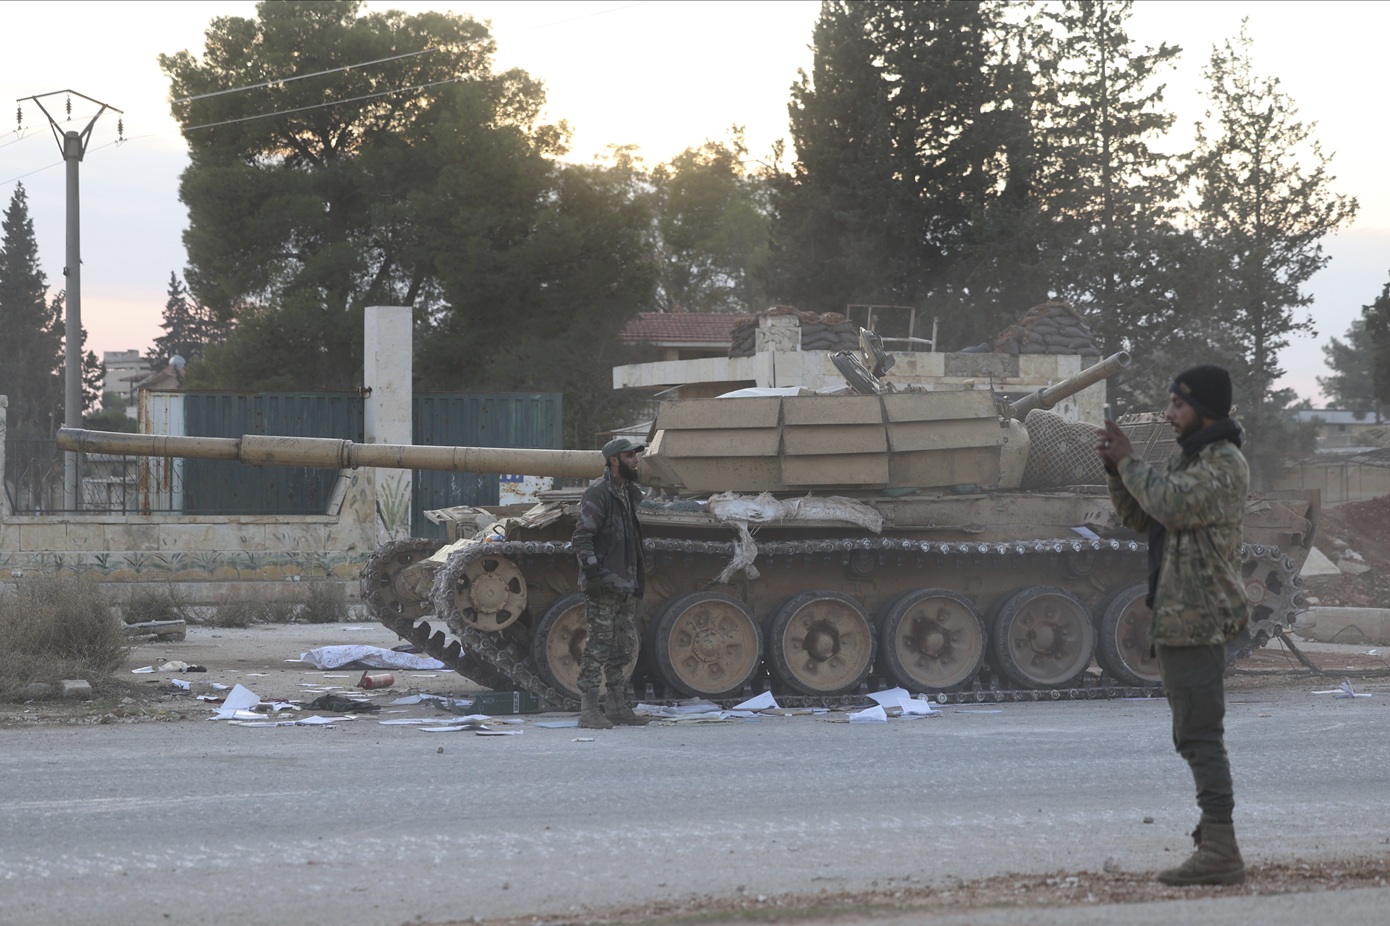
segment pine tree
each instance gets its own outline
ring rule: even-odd
[[[1381,403],[1376,399],[1374,373],[1376,349],[1364,315],[1350,323],[1343,342],[1334,336],[1322,349],[1330,375],[1317,377],[1317,383],[1335,407],[1359,413],[1374,413],[1378,422],[1381,416]],[[1368,305],[1363,312],[1372,310]]]
[[[1175,119],[1163,106],[1159,74],[1172,66],[1181,50],[1163,43],[1157,48],[1136,48],[1126,30],[1132,7],[1130,0],[1070,1],[1044,7],[1043,20],[1050,29],[1037,48],[1042,92],[1035,111],[1034,124],[1039,134],[1037,191],[1051,228],[1044,257],[1056,292],[1085,314],[1104,350],[1129,349],[1135,354],[1136,369],[1111,388],[1126,393],[1122,404],[1130,406],[1140,398],[1126,387],[1148,378],[1139,373],[1170,340],[1181,305],[1174,297],[1181,281],[1170,278],[1174,262],[1160,258],[1183,244],[1174,227],[1180,161],[1155,147]],[[1173,370],[1159,371],[1165,389]]]
[[[1305,309],[1313,299],[1303,288],[1311,276],[1329,263],[1322,246],[1323,237],[1352,220],[1357,210],[1356,199],[1331,192],[1330,156],[1324,155],[1314,136],[1315,124],[1300,121],[1294,101],[1280,89],[1278,79],[1257,77],[1252,66],[1252,41],[1244,24],[1238,38],[1214,49],[1206,71],[1217,131],[1199,124],[1193,173],[1198,201],[1194,218],[1203,247],[1215,256],[1212,302],[1205,310],[1228,321],[1239,345],[1239,356],[1230,359],[1251,440],[1252,476],[1258,486],[1279,450],[1274,417],[1279,405],[1271,386],[1282,374],[1277,355],[1294,333],[1314,331],[1314,322]]]
[[[1379,407],[1390,406],[1390,281],[1383,286],[1380,296],[1371,304],[1363,307],[1362,314],[1367,338],[1371,348],[1370,378],[1374,399]]]
[[[804,309],[843,311],[848,303],[917,305],[940,317],[942,337],[960,342],[992,335],[1045,296],[1035,275],[1037,214],[1032,193],[1033,152],[1028,120],[1036,89],[1020,54],[1021,30],[1007,21],[1005,5],[998,2],[918,3],[894,0],[880,3],[826,2],[815,28],[813,70],[794,85],[789,117],[797,155],[793,174],[775,184],[772,290]]]
[[[0,349],[0,394],[8,395],[8,439],[27,440],[51,438],[63,420],[63,340],[62,295],[49,300],[47,280],[39,266],[37,245],[23,184],[17,185],[3,218],[3,237],[0,241]]]
[[[210,309],[191,300],[186,285],[171,271],[168,287],[168,295],[161,324],[164,334],[154,340],[154,345],[145,353],[150,365],[156,371],[165,368],[174,356],[180,356],[186,361],[202,357],[207,347],[225,340],[230,326],[220,321]]]

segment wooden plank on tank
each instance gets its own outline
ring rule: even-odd
[[[780,435],[776,428],[730,430],[718,429],[663,430],[661,452],[673,467],[679,467],[678,458],[695,458],[735,456],[777,456],[780,443]]]
[[[675,430],[775,428],[779,422],[781,396],[720,399],[679,400],[662,403],[659,409],[656,424],[657,429]]]
[[[908,422],[896,422],[889,425],[887,435],[890,447],[894,452],[929,451],[964,449],[984,446],[992,448],[1002,443],[1010,431],[1000,427],[997,419],[967,419]]]
[[[720,492],[735,487],[741,492],[783,491],[786,487],[781,482],[778,458],[774,455],[760,457],[736,457],[684,458],[675,463],[673,467],[679,474],[681,482],[693,492]]]
[[[902,393],[886,395],[881,397],[888,422],[909,421],[933,421],[948,419],[986,418],[997,422],[997,408],[990,392],[978,390],[964,390],[921,393]]]
[[[783,423],[788,426],[874,423],[880,425],[883,419],[880,397],[875,396],[809,396],[805,397],[787,397],[783,399]]]
[[[941,487],[973,484],[988,487],[997,485],[1000,477],[998,452],[993,448],[975,448],[944,451],[926,451],[891,455],[891,484],[896,486]]]
[[[788,488],[819,486],[873,487],[887,485],[889,477],[888,457],[881,454],[823,454],[818,456],[783,456],[782,461],[782,480]]]
[[[783,451],[789,455],[815,455],[832,453],[864,454],[885,453],[888,448],[888,441],[881,423],[869,424],[843,424],[835,425],[788,427],[784,429]]]

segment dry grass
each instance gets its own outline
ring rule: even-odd
[[[96,584],[82,578],[47,578],[25,581],[15,587],[0,590],[0,699],[23,700],[36,696],[35,685],[53,685],[64,679],[85,679],[99,690],[130,652],[122,622]]]
[[[124,623],[131,624],[157,621],[192,620],[192,613],[188,602],[171,586],[159,588],[141,586],[133,590],[123,609]]]
[[[242,628],[265,623],[335,623],[350,620],[346,592],[340,583],[314,582],[295,587],[292,597],[253,597],[224,600],[214,607],[201,623],[224,628]]]

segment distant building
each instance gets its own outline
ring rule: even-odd
[[[670,361],[729,356],[732,329],[754,317],[749,315],[721,313],[643,312],[628,323],[620,334],[620,340],[627,342],[646,342],[658,348],[662,351],[661,361]]]
[[[1372,412],[1355,412],[1343,409],[1300,409],[1295,412],[1298,422],[1317,422],[1317,449],[1324,450],[1385,446],[1387,436],[1387,424]]]
[[[102,359],[105,369],[105,375],[102,385],[102,392],[115,392],[125,397],[130,405],[134,405],[136,394],[136,383],[148,376],[152,371],[148,361],[136,348],[119,351],[104,351]]]

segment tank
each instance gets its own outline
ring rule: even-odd
[[[632,669],[638,696],[731,700],[769,689],[783,705],[848,703],[873,686],[898,686],[944,701],[1129,696],[1158,686],[1158,669],[1148,650],[1147,541],[1117,523],[1094,450],[1094,425],[1069,422],[1048,411],[1055,403],[1124,369],[1130,357],[1120,352],[1057,384],[1007,403],[989,389],[885,386],[868,341],[863,365],[855,355],[836,357],[853,391],[842,395],[781,394],[664,402],[653,424],[641,472],[649,496],[640,509],[649,577],[641,610],[642,643]],[[450,509],[430,515],[449,524],[451,542],[413,538],[388,543],[372,553],[361,572],[361,596],[383,624],[486,688],[529,691],[550,706],[573,706],[584,637],[584,600],[570,543],[582,489],[548,492],[532,507]],[[603,471],[599,452],[405,446],[290,437],[196,438],[61,430],[63,450],[238,460],[252,465],[363,466],[593,478]],[[1298,573],[1314,538],[1319,496],[1314,492],[1251,495],[1241,562],[1253,620],[1228,653],[1232,664],[1290,625],[1301,606]],[[1121,419],[1139,454],[1157,463],[1174,449],[1169,427],[1158,415]]]

